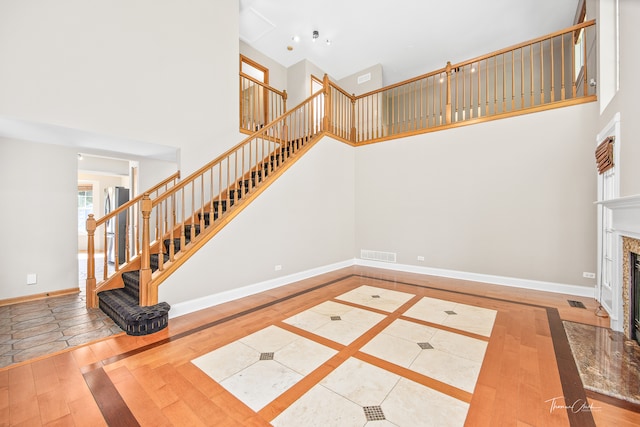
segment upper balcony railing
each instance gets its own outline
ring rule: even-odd
[[[328,129],[338,137],[355,144],[367,143],[469,123],[487,120],[575,103],[594,100],[596,92],[595,84],[596,70],[595,47],[596,32],[595,21],[589,21],[552,34],[453,65],[449,62],[444,68],[358,96],[349,95],[332,83],[328,102],[330,122]]]
[[[246,133],[253,133],[274,120],[286,112],[286,104],[287,96],[286,91],[280,91],[245,74],[240,73],[240,130]]]

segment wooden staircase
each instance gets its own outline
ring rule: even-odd
[[[295,109],[263,128],[223,155],[153,199],[144,196],[139,208],[142,214],[141,247],[139,253],[126,262],[115,274],[94,288],[96,304],[130,335],[147,335],[163,329],[168,325],[169,304],[157,301],[157,286],[216,234],[305,153],[322,135],[320,123],[312,123],[307,119],[312,117],[312,106],[318,107],[320,94],[316,94]],[[150,239],[150,217],[155,221],[154,241]],[[96,278],[89,277],[93,271],[89,266],[87,283]],[[220,184],[229,183],[224,189]]]

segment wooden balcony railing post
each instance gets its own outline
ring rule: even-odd
[[[322,131],[329,131],[331,109],[330,90],[329,78],[327,74],[324,74],[323,81],[324,105],[324,115],[322,123]]]
[[[142,238],[141,259],[140,282],[140,286],[139,290],[140,294],[140,306],[147,306],[157,303],[157,291],[154,292],[149,289],[149,282],[150,284],[152,274],[150,266],[150,226],[149,221],[152,209],[152,202],[148,194],[145,193],[141,201],[142,225]]]
[[[447,62],[446,69],[446,96],[445,119],[445,123],[447,124],[451,123],[452,114],[451,97],[451,81],[452,67],[451,62]]]
[[[96,227],[96,221],[93,214],[89,214],[86,222],[87,238],[88,236],[87,247],[87,268],[86,291],[86,308],[96,308],[98,305],[96,290],[95,265],[95,248],[94,239]]]
[[[287,112],[287,109],[286,104],[288,96],[286,90],[283,90],[283,97],[282,95],[283,103],[283,114]]]

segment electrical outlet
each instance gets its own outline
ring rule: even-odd
[[[584,278],[595,279],[595,273],[589,272],[583,272],[583,276]]]
[[[417,256],[417,260],[419,261],[423,261],[425,260],[424,256]]]
[[[33,285],[37,284],[37,274],[33,273],[29,273],[31,274],[27,274],[27,285]]]
[[[283,268],[282,267],[281,265],[275,265],[275,271],[279,271]]]

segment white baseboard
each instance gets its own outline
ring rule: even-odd
[[[566,284],[500,276],[466,272],[435,268],[401,264],[389,263],[375,261],[356,259],[355,265],[365,266],[385,269],[405,272],[437,276],[457,279],[501,285],[512,287],[566,294],[584,297],[595,298],[596,293],[595,286],[591,287]]]
[[[357,259],[351,259],[258,283],[192,300],[172,305],[168,317],[173,318],[258,293],[339,269],[356,265],[420,274],[436,276],[501,285],[505,286],[565,294],[584,297],[595,298],[595,287],[590,287],[500,276],[466,272],[435,268]]]
[[[351,259],[336,263],[277,278],[246,286],[236,289],[229,290],[203,297],[171,305],[171,309],[169,313],[169,318],[173,318],[224,303],[252,295],[302,280],[343,268],[355,265],[355,260]]]

